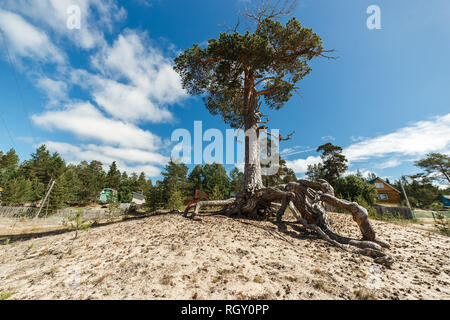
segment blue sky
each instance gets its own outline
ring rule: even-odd
[[[173,57],[194,43],[202,43],[224,31],[223,24],[234,25],[238,11],[251,1],[237,0],[220,1],[144,0],[119,1],[95,0],[1,0],[0,5],[0,25],[17,74],[18,88],[3,42],[0,46],[0,150],[16,149],[22,160],[27,159],[39,144],[44,143],[53,151],[57,151],[69,162],[98,159],[106,165],[116,160],[122,170],[144,172],[153,179],[158,179],[175,143],[170,141],[171,133],[179,127],[193,131],[194,121],[202,120],[204,130],[215,127],[225,133],[226,128],[219,116],[210,115],[198,97],[190,97],[182,90],[178,76],[171,68]],[[417,172],[414,162],[429,152],[450,153],[450,59],[450,1],[434,0],[432,5],[426,0],[367,1],[363,0],[302,0],[293,15],[321,36],[327,49],[334,49],[337,60],[317,59],[311,63],[312,71],[299,85],[301,96],[294,96],[281,111],[270,112],[271,128],[279,128],[282,134],[295,133],[291,140],[280,144],[283,155],[299,177],[303,176],[307,166],[318,161],[317,146],[328,141],[341,146],[350,161],[349,174],[358,169],[392,179]],[[366,25],[368,5],[377,4],[381,10],[381,30],[369,30]],[[68,9],[72,4],[80,7],[81,29],[67,29]]]

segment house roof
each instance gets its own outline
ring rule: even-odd
[[[378,180],[380,180],[387,186],[399,193],[401,192],[395,188],[388,183],[382,179],[378,177],[377,177],[373,179],[368,181],[368,183],[373,184]]]
[[[141,193],[136,192],[132,192],[132,197],[139,200],[144,200],[145,198],[145,196]]]

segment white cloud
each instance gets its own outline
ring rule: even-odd
[[[401,165],[402,162],[398,159],[390,159],[385,161],[384,161],[380,163],[376,164],[376,167],[382,169],[396,167],[400,165]]]
[[[297,145],[297,146],[292,147],[290,148],[286,148],[281,151],[280,154],[283,157],[289,157],[289,156],[301,153],[304,153],[316,150],[315,148],[311,148]]]
[[[412,156],[417,155],[425,155],[426,153],[444,151],[450,147],[450,113],[446,115],[435,117],[433,120],[416,122],[407,127],[401,128],[392,133],[363,141],[349,146],[343,152],[350,162],[361,161],[373,158],[385,156],[391,154],[400,154]]]
[[[291,161],[286,161],[286,166],[294,170],[295,173],[304,173],[307,171],[308,165],[312,165],[317,164],[321,162],[321,160],[320,156],[310,156],[305,159],[298,159]]]
[[[7,40],[8,46],[14,55],[30,58],[46,62],[64,63],[64,55],[51,41],[45,32],[27,22],[21,16],[11,12],[0,9],[0,28],[3,32]]]
[[[360,169],[359,171],[364,179],[367,179],[371,174],[377,176],[378,176],[375,171],[370,170]],[[347,171],[342,175],[346,176],[351,175],[356,175],[358,172],[358,170],[350,170],[352,171]]]
[[[40,143],[45,145],[52,151],[56,151],[66,159],[70,163],[76,164],[84,160],[88,161],[97,160],[103,163],[105,170],[115,160],[120,171],[126,171],[130,173],[134,172],[138,173],[143,172],[149,177],[154,177],[159,175],[162,169],[154,165],[156,164],[161,165],[167,164],[168,159],[160,154],[143,150],[128,148],[118,148],[109,146],[85,145],[76,146],[69,143],[50,141]]]
[[[420,121],[399,129],[392,133],[369,139],[360,137],[353,139],[357,140],[366,139],[351,145],[343,150],[344,154],[350,162],[366,161],[372,159],[377,159],[389,156],[392,157],[374,165],[376,168],[383,169],[399,166],[404,161],[409,161],[412,159],[403,159],[407,156],[413,157],[422,156],[431,152],[436,152],[449,153],[450,143],[450,114],[439,116],[427,121]],[[308,164],[312,164],[320,162],[320,157],[315,157],[311,156],[305,159],[299,159],[287,162],[288,166],[292,168],[297,173],[306,172]],[[282,150],[288,154],[294,150],[289,149]],[[401,160],[393,156],[403,156]]]
[[[91,103],[78,103],[72,105],[66,106],[63,110],[47,111],[39,115],[33,115],[32,118],[35,124],[46,129],[51,130],[55,129],[70,132],[82,139],[92,139],[104,143],[124,147],[143,148],[141,149],[153,150],[157,149],[161,143],[160,138],[134,125],[125,122],[107,118],[97,109]]]
[[[49,101],[48,106],[52,107],[57,105],[62,102],[68,100],[68,87],[66,83],[62,81],[56,80],[51,79],[47,77],[42,77],[37,80],[37,86],[43,90],[47,94]]]
[[[102,30],[112,31],[113,23],[122,19],[126,16],[126,11],[117,5],[115,1],[111,0],[10,0],[6,0],[2,5],[10,10],[14,11],[29,18],[34,22],[50,30],[55,34],[61,37],[65,37],[79,47],[86,49],[91,49],[97,46],[103,45],[105,41]],[[69,7],[74,5],[80,7],[80,29],[71,29],[67,28],[67,21],[70,15],[67,11]]]
[[[95,75],[84,72],[74,71],[73,79],[77,79],[80,85],[89,86],[92,95],[97,104],[114,117],[128,121],[142,121],[163,122],[172,120],[173,116],[166,106],[180,101],[187,96],[181,85],[181,80],[178,74],[173,70],[171,60],[164,56],[161,51],[152,45],[145,34],[128,30],[119,36],[112,46],[105,47],[92,58],[92,64],[103,76]]]
[[[328,136],[324,136],[320,138],[323,140],[334,141],[335,139],[333,136],[329,135]]]

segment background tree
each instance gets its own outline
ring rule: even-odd
[[[234,167],[232,171],[230,173],[231,180],[230,183],[230,189],[231,191],[236,193],[240,191],[242,187],[244,179],[244,174],[236,167]]]
[[[348,167],[347,164],[347,160],[342,153],[343,149],[341,147],[334,145],[330,143],[326,143],[318,147],[316,151],[322,153],[321,157],[323,166],[324,174],[324,179],[334,186],[338,178],[344,173],[345,173]]]
[[[116,162],[114,161],[113,161],[110,166],[105,179],[105,187],[107,188],[111,188],[117,190],[118,190],[121,183],[121,173],[117,168]]]
[[[317,181],[320,179],[325,179],[326,175],[326,171],[323,164],[321,163],[316,164],[308,165],[307,168],[306,176],[311,180],[313,181]]]
[[[131,203],[132,201],[133,183],[133,179],[129,178],[127,172],[122,172],[120,183],[118,189],[118,194],[119,202],[124,203]]]
[[[3,151],[2,154],[0,156],[0,169],[14,168],[14,169],[18,167],[19,162],[19,158],[15,151],[15,149],[11,148],[7,153],[3,155]]]
[[[105,179],[106,175],[102,167],[102,162],[94,160],[89,163],[83,160],[77,167],[77,172],[80,182],[81,180],[80,201],[85,204],[96,202],[101,191],[105,183]]]
[[[408,199],[413,207],[418,207],[425,208],[432,204],[433,202],[438,201],[441,195],[449,193],[450,190],[441,190],[436,186],[432,184],[430,180],[424,179],[418,179],[402,177],[402,179],[395,182],[393,186],[400,190],[401,188],[400,181],[401,181],[405,189],[406,194],[408,195]],[[401,194],[402,199],[405,200],[403,194]]]
[[[3,203],[7,205],[20,205],[30,201],[32,194],[32,183],[28,180],[22,176],[20,176],[7,181],[4,186],[4,190],[1,198]]]
[[[419,174],[418,176],[425,177],[432,181],[445,181],[450,184],[450,156],[444,154],[436,153],[429,153],[427,157],[423,159],[416,162],[415,165],[425,170],[426,173]]]
[[[65,161],[61,158],[57,152],[51,154],[44,144],[36,149],[36,152],[31,155],[31,159],[24,162],[19,169],[19,174],[24,176],[30,180],[36,179],[40,182],[47,186],[52,178],[55,180],[66,170],[66,166]]]
[[[221,199],[228,198],[230,193],[230,181],[228,176],[226,170],[222,164],[215,163],[211,164],[205,164],[202,171],[203,173],[203,190],[210,196],[213,194],[214,188],[217,188],[216,193],[220,194]]]
[[[172,158],[165,167],[165,170],[160,174],[164,177],[162,182],[163,196],[163,201],[167,202],[170,197],[172,192],[176,191],[180,192],[182,197],[185,197],[188,192],[188,181],[187,177],[188,167],[183,163],[175,162]]]
[[[161,207],[161,203],[163,202],[163,188],[162,183],[161,181],[157,181],[154,187],[150,190],[146,196],[146,203],[149,208],[154,211]]]
[[[279,185],[280,184],[284,184],[298,180],[297,179],[295,173],[292,169],[287,167],[286,161],[279,156],[279,168],[276,174],[270,175],[263,175],[262,178],[263,179],[263,183],[266,187]]]
[[[189,188],[188,196],[190,197],[194,197],[196,189],[197,190],[204,190],[204,178],[203,165],[198,164],[194,167],[189,174],[188,178]]]
[[[341,198],[351,201],[357,201],[358,203],[358,198],[363,198],[365,202],[369,205],[375,204],[377,197],[377,192],[374,186],[363,179],[358,177],[354,175],[349,175],[347,176],[338,178],[335,183],[335,193]]]

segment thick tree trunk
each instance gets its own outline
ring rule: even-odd
[[[254,91],[250,90],[245,101],[248,107],[244,117],[245,135],[245,156],[244,179],[243,189],[246,193],[251,194],[264,187],[262,180],[262,173],[260,161],[260,147],[258,123],[260,119],[257,110],[257,100]]]

